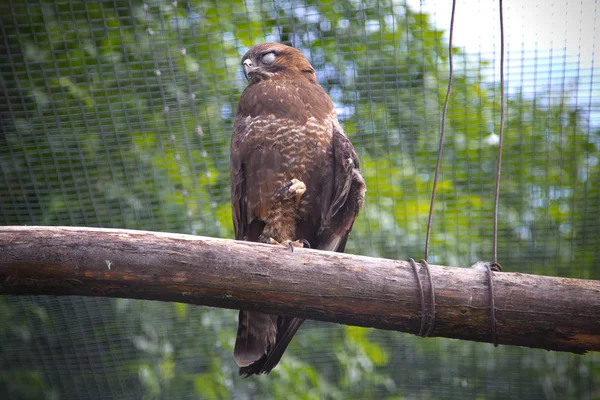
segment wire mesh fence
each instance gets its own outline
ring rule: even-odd
[[[340,120],[357,150],[368,189],[366,202],[352,232],[347,252],[394,258],[422,257],[443,98],[448,80],[447,49],[449,11],[445,3],[382,1],[256,1],[202,2],[74,1],[11,1],[0,3],[0,90],[0,223],[116,227],[233,238],[229,200],[229,143],[237,101],[245,85],[239,61],[250,45],[266,41],[282,42],[301,49],[317,70],[317,77],[334,102]],[[236,317],[233,311],[140,301],[41,297],[4,297],[0,299],[0,391],[12,398],[403,398],[595,398],[600,396],[600,360],[597,355],[578,356],[439,339],[420,340],[410,335],[308,322],[300,331],[280,366],[267,378],[239,380],[232,356]],[[507,0],[506,103],[505,148],[500,202],[499,259],[506,270],[600,280],[600,89],[596,64],[597,2],[539,3]],[[457,5],[454,87],[447,122],[448,130],[432,238],[430,262],[463,267],[491,256],[491,227],[499,113],[497,4],[464,2]]]

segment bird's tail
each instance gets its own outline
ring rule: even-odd
[[[281,319],[280,325],[278,328],[278,332],[274,347],[268,351],[265,355],[248,366],[240,367],[239,374],[243,376],[249,376],[255,374],[261,374],[268,373],[277,365],[292,339],[294,335],[304,321],[304,319],[289,317],[280,317]]]
[[[240,311],[239,316],[238,329],[234,352],[234,356],[237,363],[240,367],[246,367],[261,359],[267,353],[269,348],[275,345],[277,334],[277,325],[278,317],[273,315],[251,311]]]

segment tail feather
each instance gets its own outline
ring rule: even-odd
[[[255,374],[267,374],[277,365],[292,339],[294,335],[304,321],[304,319],[288,317],[279,317],[282,322],[279,327],[274,347],[267,352],[259,359],[249,365],[241,367],[238,372],[242,376],[249,376]]]
[[[244,311],[240,311],[239,316],[238,329],[234,352],[234,357],[239,367],[246,367],[262,358],[275,343],[278,334],[277,329],[277,316],[256,312]]]

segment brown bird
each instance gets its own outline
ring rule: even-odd
[[[231,148],[231,198],[233,219],[236,239],[285,245],[291,248],[308,246],[322,250],[343,252],[355,218],[362,204],[366,187],[359,170],[359,162],[354,149],[339,123],[331,99],[316,80],[315,70],[299,50],[277,43],[265,43],[253,47],[242,57],[242,63],[249,85],[241,95],[235,120]],[[304,319],[266,314],[253,311],[240,311],[239,322],[234,354],[241,375],[269,373],[276,365]]]

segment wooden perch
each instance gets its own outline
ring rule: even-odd
[[[293,253],[283,247],[187,235],[125,230],[58,227],[0,227],[0,294],[25,295],[84,295],[171,301],[228,308],[255,310],[346,324],[417,333],[421,322],[420,295],[413,270],[407,262],[296,248]],[[580,353],[600,350],[600,281],[583,280],[512,273],[494,273],[494,282],[498,343]],[[486,272],[475,269],[431,265],[430,269],[435,288],[436,304],[435,326],[431,335],[483,342],[490,342],[489,292]],[[430,288],[426,271],[419,268],[429,315],[431,308],[429,301]]]

